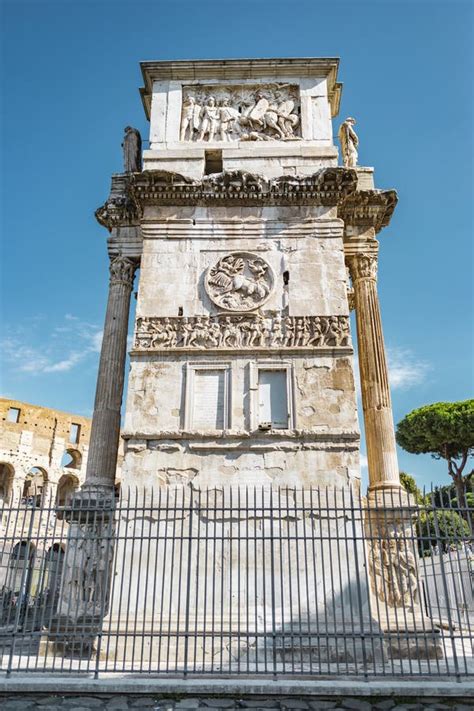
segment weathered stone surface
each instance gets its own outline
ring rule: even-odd
[[[352,709],[355,711],[371,711],[372,707],[372,702],[354,698],[350,698],[348,699],[343,699],[340,703],[342,707],[348,709]]]
[[[232,709],[246,708],[282,711],[286,708],[290,709],[288,697],[268,696],[258,694],[251,697],[243,698],[236,694],[218,698],[211,698],[204,695],[199,697],[181,698],[154,696],[138,696],[131,694],[113,696],[109,694],[93,696],[76,694],[64,696],[17,694],[0,696],[0,709],[7,711],[23,711],[23,709],[41,709],[45,711],[89,711],[100,708],[117,710],[139,708],[135,702],[141,698],[145,704],[140,707],[163,711],[171,711],[175,709],[195,708]],[[453,711],[471,711],[474,707],[474,703],[450,697],[405,697],[393,696],[389,698],[346,697],[332,698],[292,697],[292,709],[305,708],[316,711],[331,709],[361,711],[372,709],[376,711],[396,711],[431,711],[435,709],[453,709]],[[109,706],[114,701],[121,702],[125,701],[126,706]],[[297,704],[306,704],[304,707]]]
[[[26,708],[31,704],[31,706],[37,706],[33,702],[28,702],[27,700],[16,697],[8,700],[2,701],[1,705],[2,711],[22,711]]]
[[[168,152],[170,166],[182,167],[188,151],[197,151],[197,147],[218,147],[231,157],[242,152],[241,162],[246,160],[254,170],[263,166],[257,162],[266,149],[270,156],[276,151],[290,162],[296,163],[303,146],[324,149],[332,146],[331,116],[337,109],[341,89],[335,81],[337,60],[309,60],[303,66],[299,60],[226,60],[225,66],[219,61],[208,62],[204,73],[202,62],[181,63],[170,70],[171,63],[149,62],[145,64],[145,104],[150,111],[150,151],[145,151],[145,168]],[[197,82],[191,84],[185,79],[191,76],[204,77]],[[170,71],[175,77],[182,73],[182,80],[170,79]],[[208,80],[211,76],[215,79],[210,85]]]
[[[106,708],[112,711],[122,711],[128,709],[128,701],[127,697],[123,696],[122,697],[118,697],[110,699],[106,703]]]
[[[235,704],[235,699],[225,699],[219,698],[221,699],[204,699],[202,703],[206,706],[214,708],[232,708]]]

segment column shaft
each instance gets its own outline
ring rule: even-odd
[[[394,427],[385,351],[376,281],[377,256],[361,254],[350,257],[349,264],[353,283],[356,311],[359,362],[367,451],[370,489],[396,488],[400,486]]]
[[[114,487],[120,431],[121,406],[123,394],[125,362],[127,347],[127,336],[131,293],[136,265],[132,260],[124,257],[117,257],[110,263],[110,282],[108,300],[101,351],[91,432],[85,484],[85,488],[99,486]]]

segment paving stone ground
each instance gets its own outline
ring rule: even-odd
[[[252,697],[236,698],[177,698],[173,699],[156,696],[146,696],[129,694],[117,695],[106,694],[96,695],[40,695],[14,693],[16,694],[0,695],[0,711],[131,711],[181,711],[197,709],[219,711],[234,711],[247,709],[251,711],[330,711],[474,711],[474,703],[468,699],[438,698],[392,698],[366,699],[346,697],[342,698],[276,698],[268,699]]]

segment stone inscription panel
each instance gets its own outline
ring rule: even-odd
[[[297,86],[285,83],[274,83],[262,85],[204,85],[182,86],[182,109],[180,127],[180,140],[190,142],[269,141],[280,140],[285,141],[301,139],[301,123],[299,90]]]

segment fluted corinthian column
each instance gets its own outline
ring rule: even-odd
[[[119,255],[110,262],[110,279],[108,300],[97,382],[85,484],[84,489],[109,487],[114,487],[120,431],[121,408],[123,393],[130,299],[136,267],[136,262]]]
[[[347,260],[353,285],[356,315],[359,365],[366,439],[370,490],[399,488],[400,484],[388,374],[377,288],[377,253],[373,247],[370,253],[358,253],[348,256]]]

